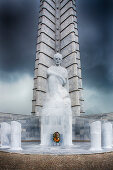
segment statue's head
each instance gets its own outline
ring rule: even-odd
[[[56,65],[58,66],[61,65],[62,61],[62,55],[60,53],[56,53],[54,56],[54,60]]]

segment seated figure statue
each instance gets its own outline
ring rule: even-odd
[[[54,132],[58,132],[60,133],[62,137],[61,141],[62,145],[71,145],[72,143],[72,120],[71,101],[69,95],[69,90],[68,75],[67,70],[63,67],[61,67],[62,59],[62,55],[58,53],[54,55],[55,66],[51,66],[47,71],[47,80],[48,88],[46,97],[44,105],[42,111],[41,133],[41,144],[44,145],[52,145],[49,143],[52,143],[52,134],[54,134]]]

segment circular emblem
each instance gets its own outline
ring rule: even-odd
[[[60,136],[59,132],[55,132],[53,135],[53,141],[57,143],[61,142],[60,141]]]

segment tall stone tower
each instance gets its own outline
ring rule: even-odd
[[[80,52],[79,48],[77,22],[76,9],[76,5],[75,0],[40,0],[39,22],[38,27],[37,52],[36,50],[35,72],[34,79],[33,99],[32,104],[32,113],[35,115],[40,115],[43,105],[46,93],[47,87],[47,81],[46,72],[47,68],[51,66],[53,63],[53,58],[54,54],[58,52],[62,54],[63,58],[63,61],[62,66],[66,68],[68,72],[69,82],[69,90],[71,99],[73,116],[74,115],[80,115],[80,113],[83,113],[82,82],[81,71],[80,56]]]

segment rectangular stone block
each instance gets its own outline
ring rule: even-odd
[[[47,71],[47,67],[43,66],[45,65],[39,64],[38,67],[38,76],[42,76],[41,77],[47,78],[47,73],[46,75]]]
[[[84,112],[84,108],[83,101],[80,100],[80,112]]]
[[[37,51],[41,50],[40,49],[40,43],[38,43],[37,46]],[[38,38],[38,40],[39,40],[39,39]]]
[[[40,42],[40,36],[41,28],[38,32],[37,44],[38,43]]]
[[[79,92],[79,99],[82,100],[83,100],[83,89],[80,89]]]
[[[40,91],[36,91],[37,95],[36,105],[43,106],[45,100],[45,96],[46,94]]]
[[[68,45],[70,43],[74,41],[74,42],[78,42],[78,38],[73,31],[72,33],[71,33],[62,40],[61,41],[61,49]]]
[[[41,33],[41,37],[40,41],[45,43],[54,49],[55,49],[55,41],[54,41],[49,37],[45,34],[43,33]]]
[[[40,42],[41,34],[38,34],[37,43],[38,45]]]
[[[37,78],[35,78],[34,81],[34,88],[37,88]],[[37,76],[36,75],[36,77],[37,77]]]
[[[70,8],[66,13],[61,16],[61,23],[65,20],[71,15],[75,16],[73,15],[75,15],[75,10],[74,12],[73,8]]]
[[[35,106],[35,115],[40,116],[41,116],[42,108],[41,106]]]
[[[81,70],[82,69],[78,68],[77,73],[78,77],[82,78],[81,77]]]
[[[41,77],[38,77],[37,80],[37,90],[43,91],[46,92],[47,90],[47,80]]]
[[[73,23],[69,25],[65,30],[61,32],[61,40],[67,35],[71,32],[74,32],[75,31],[74,24],[74,23]]]
[[[38,68],[38,63],[39,63],[39,60],[37,59],[35,60],[35,68]],[[39,54],[38,54],[39,55]],[[38,58],[38,57],[37,57]]]
[[[78,35],[78,29],[74,27],[75,34]]]
[[[78,105],[76,106],[80,105],[79,98],[79,92],[77,91],[73,92],[71,92],[70,95],[71,101],[71,105],[72,107]]]
[[[44,53],[46,55],[51,56],[49,57],[54,56],[55,52],[55,51],[45,44],[43,43],[41,43],[40,46],[40,53]]]
[[[40,25],[42,20],[41,15],[42,15],[42,11],[39,15],[38,25]]]
[[[77,54],[76,58],[80,59],[80,51],[77,51]]]
[[[55,9],[50,5],[52,4],[49,4],[48,0],[46,1],[44,1],[43,6],[44,7],[48,9],[54,16],[55,14]],[[42,14],[43,16],[43,13]]]
[[[78,44],[74,42],[73,42],[66,47],[61,50],[61,52],[63,56],[64,57],[65,57],[74,52],[76,52],[76,51],[78,48]]]
[[[43,15],[46,15],[49,19],[55,23],[55,15],[51,15],[53,14],[47,11],[49,10],[47,8],[43,8]]]
[[[48,35],[55,40],[55,32],[54,32],[49,28],[45,25],[42,25],[41,32],[44,32]]]
[[[32,101],[32,112],[35,112],[35,107],[36,101]]]
[[[54,56],[51,56],[51,58],[46,55],[42,53],[41,55],[40,53],[39,63],[46,65],[47,67],[51,67],[49,66],[53,65],[53,61],[52,57]]]
[[[38,74],[38,69],[37,67],[34,71],[34,77],[36,78]]]
[[[36,89],[33,89],[33,99],[36,99]]]
[[[78,82],[78,88],[82,88],[82,81],[79,77]]]
[[[70,65],[67,69],[68,73],[68,77],[70,78],[76,76],[77,76],[77,64],[72,64],[74,65]]]
[[[77,20],[76,13],[75,11],[74,21],[77,23]]]
[[[71,7],[73,7],[72,1],[70,1],[62,8],[61,9],[61,15],[62,15],[66,12],[68,12],[68,9]]]
[[[38,31],[42,30],[41,29],[41,22],[38,26]]]
[[[76,60],[79,68],[81,68],[81,64],[80,59],[77,58]]]
[[[78,96],[77,92],[74,92],[70,93],[71,102],[71,106],[74,107],[74,106],[77,107],[78,106],[80,108],[79,96]]]
[[[42,16],[42,25],[43,23],[49,27],[54,31],[55,29],[55,24],[52,23],[54,22],[52,22],[47,18],[44,16]]]
[[[55,9],[55,2],[52,0],[46,0],[51,6]],[[44,3],[45,0],[44,0],[43,0]]]
[[[62,8],[71,0],[62,0],[61,3],[61,8]]]
[[[69,80],[69,90],[70,92],[76,90],[78,90],[78,77],[74,77],[70,79]]]
[[[66,28],[69,24],[74,23],[74,19],[73,16],[71,16],[61,24],[61,31]]]
[[[77,26],[77,24],[74,20],[75,25],[75,29],[79,28]]]
[[[76,7],[76,3],[75,0],[72,0],[72,2]]]
[[[76,52],[73,53],[69,55],[63,59],[62,66],[66,68],[74,63],[77,63],[76,58]]]

